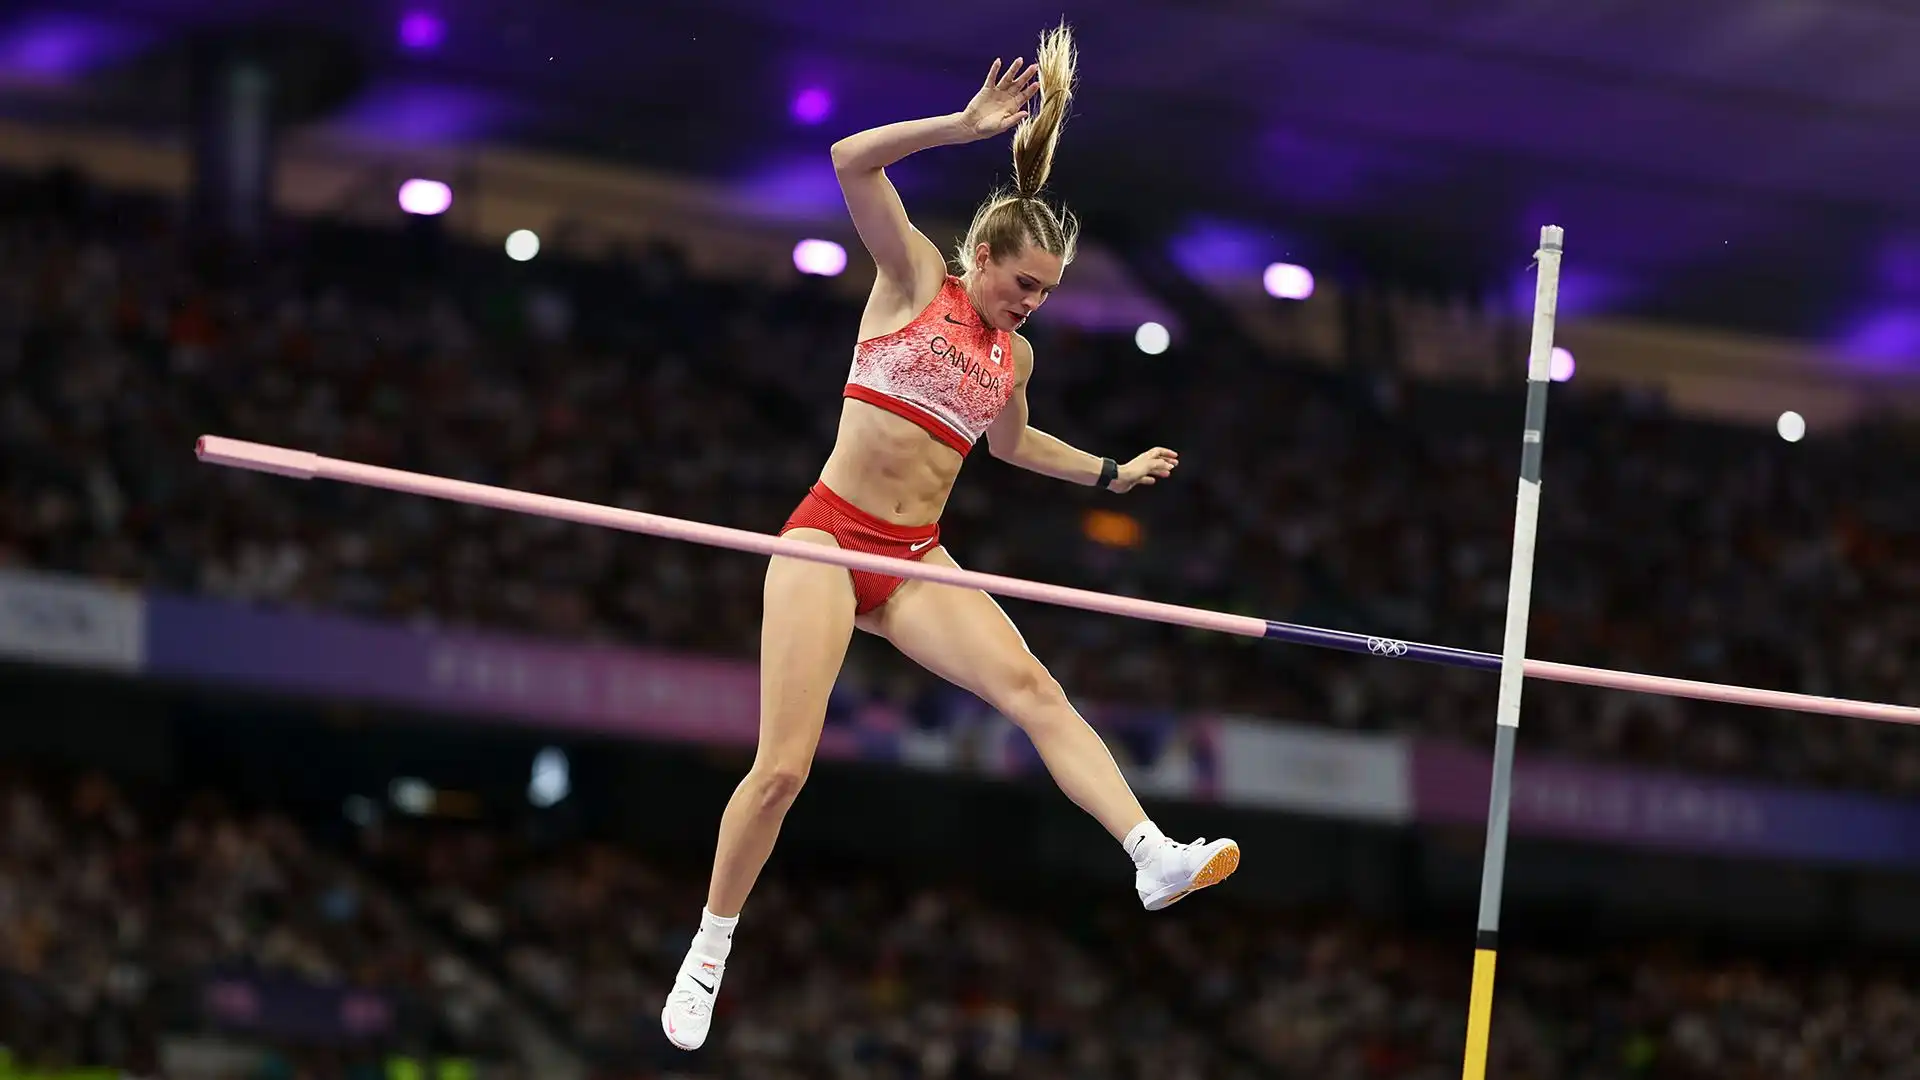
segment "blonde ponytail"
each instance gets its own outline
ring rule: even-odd
[[[1023,198],[1039,196],[1051,171],[1053,157],[1073,94],[1077,62],[1076,51],[1071,30],[1064,21],[1058,27],[1042,35],[1035,63],[1039,70],[1039,108],[1016,127],[1012,143],[1016,195]]]
[[[1015,128],[1012,143],[1014,182],[1012,191],[997,191],[980,205],[956,254],[957,269],[964,274],[971,268],[974,249],[985,241],[996,260],[1018,253],[1030,242],[1061,258],[1063,266],[1072,262],[1077,246],[1079,222],[1063,207],[1056,210],[1040,198],[1052,169],[1053,158],[1073,95],[1077,71],[1077,54],[1071,29],[1064,21],[1057,27],[1042,34],[1035,64],[1040,72],[1039,107]]]

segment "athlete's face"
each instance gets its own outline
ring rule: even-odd
[[[1010,331],[1019,329],[1059,283],[1064,269],[1060,258],[1028,243],[1020,252],[996,257],[987,244],[983,243],[976,247],[973,298],[984,319],[996,329]]]

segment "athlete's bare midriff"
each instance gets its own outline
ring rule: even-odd
[[[862,401],[845,398],[835,446],[821,472],[821,480],[845,501],[891,524],[910,526],[930,524],[939,519],[964,462],[962,456],[911,421]]]

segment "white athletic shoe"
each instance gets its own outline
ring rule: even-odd
[[[1218,884],[1237,871],[1241,851],[1232,839],[1219,839],[1210,843],[1202,838],[1190,844],[1167,840],[1136,872],[1136,889],[1143,906],[1150,911],[1163,909],[1197,890]]]
[[[662,1028],[668,1040],[680,1049],[690,1051],[700,1048],[708,1036],[712,1021],[714,1005],[726,964],[690,952],[683,962],[662,1012]]]

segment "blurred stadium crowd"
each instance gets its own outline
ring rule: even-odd
[[[135,799],[101,776],[11,775],[0,792],[0,1036],[10,1061],[110,1067],[109,1076],[161,1077],[160,1037],[219,1028],[202,998],[208,969],[371,988],[402,1004],[386,1036],[344,1044],[290,1038],[248,1071],[191,1073],[205,1080],[359,1080],[393,1076],[393,1054],[484,1063],[489,1077],[520,1077],[499,1021],[504,1009],[525,1008],[544,1016],[580,1048],[595,1079],[836,1080],[1235,1080],[1258,1077],[1430,1080],[1457,1074],[1470,954],[1452,938],[1332,912],[1242,910],[1228,894],[1145,921],[1122,892],[1091,896],[1070,888],[1017,897],[987,895],[960,883],[778,869],[755,896],[722,1004],[720,1038],[698,1057],[678,1054],[657,1037],[657,1010],[704,892],[704,878],[604,842],[533,843],[505,829],[411,822],[368,828],[347,848],[317,843],[288,817],[244,811],[217,797]],[[1516,1080],[1752,1080],[1902,1077],[1920,1047],[1920,993],[1900,961],[1857,957],[1738,959],[1677,943],[1530,947],[1503,964],[1490,1075]]]

